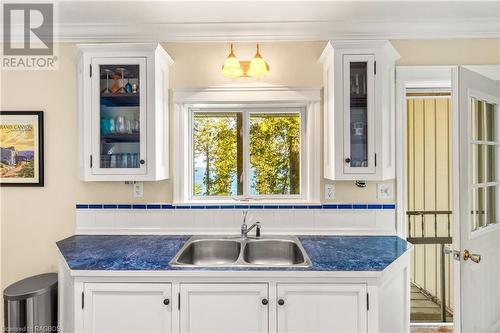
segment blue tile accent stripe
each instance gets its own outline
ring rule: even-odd
[[[329,209],[352,210],[368,209],[385,210],[396,209],[396,204],[369,203],[331,204],[332,203],[324,204],[309,205],[303,204],[299,205],[285,204],[281,205],[275,204],[269,204],[263,205],[255,204],[249,205],[245,204],[225,205],[183,205],[161,204],[85,204],[77,203],[75,207],[78,209],[140,209],[144,210],[159,209]]]

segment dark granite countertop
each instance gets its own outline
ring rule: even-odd
[[[395,236],[298,236],[313,265],[309,268],[236,268],[232,267],[216,268],[200,268],[170,267],[169,262],[190,236],[146,235],[74,235],[56,243],[71,270],[111,270],[126,271],[134,270],[138,271],[185,270],[232,270],[237,271],[246,270],[260,271],[264,270],[277,271],[382,271],[399,257],[409,248],[409,244],[404,240]]]

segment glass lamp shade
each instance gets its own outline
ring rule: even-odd
[[[235,57],[233,56],[229,56],[225,61],[222,67],[222,74],[227,77],[239,77],[243,75],[243,71],[241,68],[239,60]]]
[[[233,46],[231,43],[231,51],[224,63],[222,67],[222,74],[227,77],[239,77],[243,75],[243,71],[240,64],[239,60],[238,60],[233,52]]]
[[[251,62],[247,74],[247,75],[251,77],[259,77],[265,75],[269,72],[269,65],[262,58],[258,58],[254,57]]]
[[[257,52],[252,60],[251,60],[249,68],[246,74],[251,77],[259,77],[265,75],[269,72],[269,66],[265,60],[261,57],[259,50],[259,46],[257,43]]]

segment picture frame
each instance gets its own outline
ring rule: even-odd
[[[44,132],[43,111],[0,111],[0,186],[5,187],[44,187]]]

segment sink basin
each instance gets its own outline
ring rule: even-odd
[[[240,254],[241,248],[241,243],[237,241],[217,239],[211,239],[207,240],[197,240],[190,243],[183,251],[177,260],[180,264],[204,266],[205,265],[222,265],[234,263],[236,262]]]
[[[251,264],[272,266],[277,265],[281,266],[284,265],[286,266],[302,264],[306,261],[301,249],[299,247],[294,241],[286,240],[258,240],[256,241],[250,241],[246,244],[243,255],[244,261]]]
[[[197,267],[309,267],[311,263],[309,258],[298,238],[291,236],[272,236],[256,238],[252,238],[221,236],[193,236],[188,240],[171,261],[170,265],[174,266]]]

